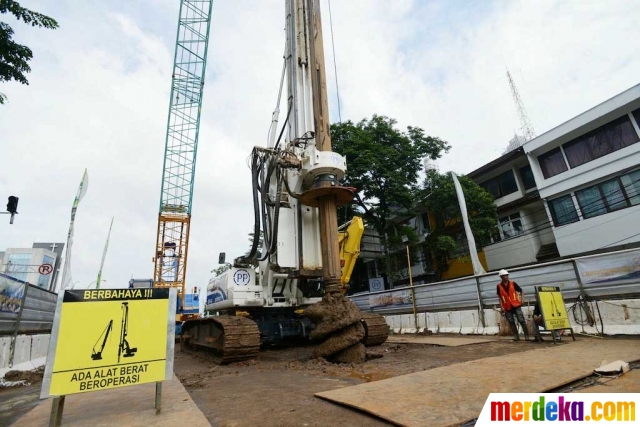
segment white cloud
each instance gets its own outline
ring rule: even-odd
[[[125,286],[131,275],[142,279],[152,275],[165,132],[178,7],[176,1],[129,3],[67,1],[55,4],[34,1],[29,7],[55,17],[62,27],[55,31],[36,29],[12,22],[17,40],[30,46],[34,53],[29,87],[11,83],[0,86],[11,102],[0,108],[0,190],[0,196],[20,196],[19,214],[12,226],[0,216],[0,248],[30,246],[33,241],[65,241],[71,207],[84,167],[89,169],[90,187],[78,210],[73,257],[73,278],[86,286],[96,275],[111,216],[116,216],[104,273],[108,286]],[[638,2],[484,2],[468,4],[370,0],[332,1],[334,31],[343,119],[359,120],[376,112],[397,118],[401,126],[416,125],[451,142],[453,150],[440,161],[441,169],[468,172],[500,155],[519,123],[505,75],[505,66],[509,66],[538,135],[638,82],[640,63],[634,44],[640,33],[634,18],[640,14]],[[245,163],[253,145],[264,145],[277,93],[284,45],[284,4],[283,0],[251,2],[216,2],[214,6],[196,174],[188,280],[189,286],[204,286],[221,250],[233,258],[248,249],[247,236],[253,225],[250,173]],[[322,1],[331,116],[338,119],[327,0]]]

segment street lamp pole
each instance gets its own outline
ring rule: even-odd
[[[407,256],[408,268],[409,279],[411,291],[412,299],[413,312],[414,316],[414,321],[416,332],[418,332],[418,328],[417,311],[416,306],[415,291],[413,286],[412,277],[411,265],[409,245],[409,241],[408,237],[403,235],[402,240],[405,244]]]

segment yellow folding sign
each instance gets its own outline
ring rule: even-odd
[[[86,392],[172,379],[175,324],[174,320],[176,295],[175,289],[157,289],[117,289],[64,291],[59,297],[46,366],[41,398]]]

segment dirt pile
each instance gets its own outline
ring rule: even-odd
[[[43,367],[30,371],[14,371],[16,370],[8,371],[4,376],[4,381],[9,382],[13,382],[24,381],[30,384],[41,382],[44,374],[44,367]]]
[[[316,358],[322,357],[332,362],[341,363],[361,363],[365,362],[366,352],[365,347],[362,341],[365,336],[365,329],[360,321],[362,313],[358,307],[346,298],[340,295],[325,294],[322,301],[309,307],[305,313],[316,327],[309,336],[312,341],[321,343],[314,350],[312,357]]]

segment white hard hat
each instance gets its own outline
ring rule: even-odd
[[[508,271],[504,269],[503,269],[499,271],[498,275],[501,277],[504,275],[509,275]]]

